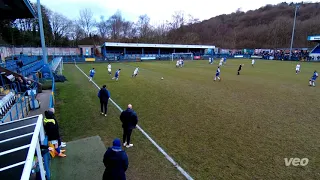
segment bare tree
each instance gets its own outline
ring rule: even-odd
[[[193,24],[198,23],[201,21],[197,18],[196,18],[190,14],[188,14],[187,25],[192,25]]]
[[[166,36],[168,35],[169,29],[168,22],[164,22],[159,24],[155,27],[154,28],[154,34],[153,32],[154,36],[155,43],[166,43]]]
[[[100,22],[97,23],[97,26],[99,34],[102,38],[106,38],[108,34],[109,29],[107,20],[105,20],[104,16],[101,16],[100,18]]]
[[[50,24],[52,29],[53,37],[55,41],[59,40],[61,38],[66,35],[68,28],[71,22],[67,17],[63,16],[63,15],[56,12],[52,12],[51,14],[50,12],[49,18]]]
[[[74,45],[78,44],[78,42],[79,40],[84,38],[85,37],[85,33],[83,29],[79,26],[78,21],[71,21],[71,22],[68,27],[68,29],[66,35],[68,38],[68,39],[72,40],[75,44]]]
[[[171,29],[177,29],[184,25],[185,23],[185,16],[183,11],[176,11],[172,16],[172,22],[170,23],[171,25]]]
[[[139,34],[139,38],[143,39],[147,39],[150,35],[151,28],[150,23],[150,19],[146,14],[144,15],[140,15],[137,23],[138,32]]]
[[[94,18],[93,19],[93,14],[91,10],[92,9],[85,8],[87,9],[84,9],[80,10],[80,17],[78,22],[79,22],[80,27],[84,30],[86,38],[87,36],[88,38],[90,34],[92,30],[92,29],[95,25],[96,24]]]
[[[121,37],[121,33],[122,27],[124,20],[122,17],[122,15],[120,11],[118,10],[115,14],[110,17],[107,22],[108,24],[109,30],[110,28],[110,33],[111,39],[116,40],[117,40]]]
[[[129,21],[124,21],[122,24],[122,34],[123,38],[134,38],[136,36],[134,23]]]

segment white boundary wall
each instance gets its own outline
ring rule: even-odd
[[[42,54],[42,48],[40,47],[0,47],[1,60],[2,59],[6,57],[9,57],[13,55],[18,55],[22,52],[25,55],[32,55],[41,56]],[[52,47],[48,47],[47,50],[49,56],[55,56],[74,55],[80,55],[80,48],[66,48]]]

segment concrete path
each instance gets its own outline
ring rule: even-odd
[[[103,160],[103,156],[106,150],[104,145],[99,136],[91,137],[69,142],[67,142],[66,153],[67,157],[63,158],[57,157],[53,158],[51,162],[51,180],[81,180],[79,179],[88,180],[101,180],[104,170]]]
[[[28,115],[28,117],[40,114],[44,114],[44,110],[45,111],[49,109],[49,105],[50,101],[51,90],[43,90],[42,93],[37,94],[36,100],[37,99],[38,99],[40,103],[40,107],[39,109],[31,110]]]

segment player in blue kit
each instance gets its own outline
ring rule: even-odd
[[[95,68],[92,68],[89,73],[89,81],[92,81],[92,79],[94,76],[96,72],[95,73]]]
[[[309,81],[309,86],[311,86],[315,87],[315,82],[318,77],[318,75],[317,71],[314,71],[314,72],[310,80]]]
[[[217,71],[216,69],[216,74],[214,80],[215,82],[217,78],[220,82],[221,81],[220,76],[220,67],[219,65]]]
[[[115,72],[115,76],[111,79],[116,79],[117,82],[120,74],[121,69],[119,69]]]

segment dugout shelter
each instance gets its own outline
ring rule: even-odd
[[[320,35],[316,35],[312,36],[308,36],[308,39],[306,40],[313,42],[317,43],[317,44],[310,53],[309,55],[313,60],[320,61]]]

